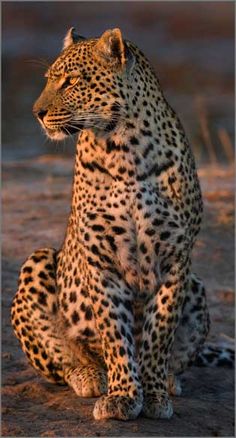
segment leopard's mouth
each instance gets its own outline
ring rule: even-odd
[[[54,129],[52,128],[48,128],[44,123],[44,129],[48,137],[53,140],[63,140],[67,137],[71,136],[77,133],[82,130],[84,126],[80,123],[72,126],[70,125],[65,125]]]

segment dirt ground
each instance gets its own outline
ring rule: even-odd
[[[183,375],[184,389],[182,397],[173,399],[175,412],[172,419],[155,421],[141,417],[134,421],[120,422],[115,420],[96,422],[92,416],[94,399],[80,399],[67,387],[60,387],[44,382],[28,364],[13,333],[10,323],[10,306],[16,288],[18,271],[22,262],[36,248],[47,246],[59,247],[63,239],[69,209],[73,162],[72,158],[46,156],[19,162],[8,162],[3,165],[3,255],[2,332],[3,339],[2,362],[3,383],[2,394],[2,436],[48,437],[105,436],[193,436],[197,437],[220,436],[234,436],[234,371],[226,368],[214,369],[193,367]],[[234,335],[234,238],[233,234],[234,212],[234,192],[233,169],[208,166],[199,170],[205,202],[205,215],[202,231],[194,251],[194,269],[204,280],[207,288],[212,324],[210,340],[230,340]]]

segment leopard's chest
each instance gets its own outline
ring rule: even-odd
[[[133,217],[133,207],[135,195],[135,191],[119,185],[115,185],[108,190],[104,188],[96,191],[96,198],[90,192],[86,198],[86,202],[77,209],[76,216],[78,238],[83,248],[86,259],[102,269],[110,269],[115,268],[121,273],[128,283],[133,284],[137,278],[138,272],[137,263],[136,232],[137,234],[136,224]]]

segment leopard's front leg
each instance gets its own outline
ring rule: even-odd
[[[177,250],[175,245],[169,243],[165,246],[160,258],[160,267],[161,285],[154,293],[149,296],[146,305],[144,315],[144,323],[141,349],[140,350],[140,368],[141,378],[144,394],[144,398],[143,411],[144,415],[150,418],[171,418],[173,411],[172,404],[168,395],[168,363],[174,339],[174,335],[179,322],[182,310],[182,306],[188,281],[189,264],[187,251],[185,249],[186,245],[181,245]]]
[[[96,325],[101,337],[102,347],[105,360],[108,372],[108,394],[103,396],[95,403],[94,414],[95,419],[101,419],[114,418],[124,420],[135,419],[139,414],[142,408],[143,397],[142,396],[142,389],[138,375],[137,363],[135,359],[135,346],[133,334],[132,290],[127,287],[118,274],[113,273],[109,271],[100,271],[95,269],[91,269],[89,279],[90,294],[93,305],[93,310],[96,321]]]

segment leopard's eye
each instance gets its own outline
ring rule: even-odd
[[[66,87],[75,85],[76,81],[77,83],[78,77],[73,76],[73,77],[68,76],[63,83],[61,88],[66,88]]]

